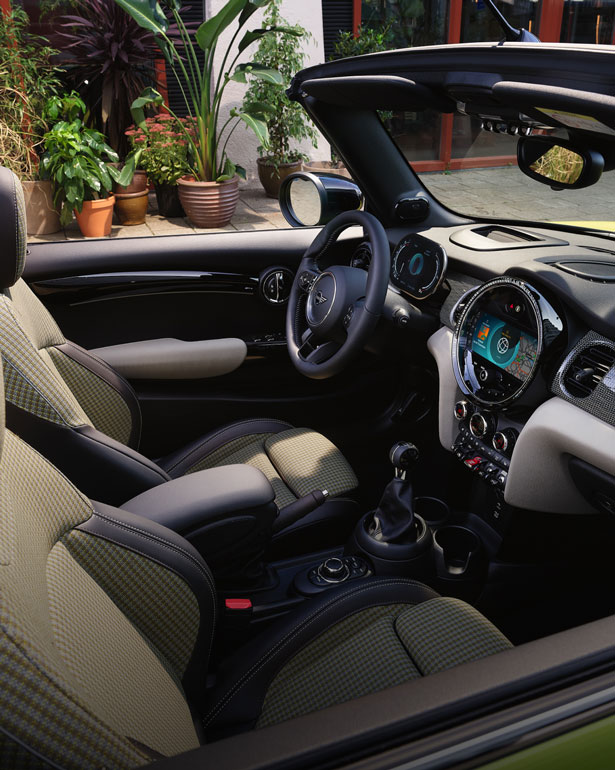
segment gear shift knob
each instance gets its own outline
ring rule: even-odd
[[[394,467],[396,478],[405,479],[406,471],[419,459],[419,451],[417,447],[410,442],[400,441],[391,448],[389,456],[391,462]]]

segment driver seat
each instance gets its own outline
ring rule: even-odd
[[[117,506],[147,489],[195,471],[238,463],[250,464],[262,471],[273,486],[277,506],[281,509],[315,489],[327,489],[330,497],[321,507],[275,535],[279,547],[296,551],[337,542],[358,515],[358,505],[345,497],[355,490],[359,481],[341,452],[324,435],[274,419],[251,419],[232,423],[212,432],[155,463],[138,452],[142,419],[137,396],[128,382],[100,358],[66,339],[48,311],[22,279],[26,254],[26,216],[21,182],[10,170],[0,167],[0,230],[5,247],[0,267],[0,340],[6,393],[8,427],[47,457],[90,497]]]

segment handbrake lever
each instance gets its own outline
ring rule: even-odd
[[[329,493],[327,489],[319,490],[318,489],[310,492],[306,495],[285,506],[279,510],[278,515],[273,524],[273,532],[275,533],[293,524],[323,504],[329,498]]]

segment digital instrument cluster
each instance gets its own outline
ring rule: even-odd
[[[391,274],[391,282],[398,288],[417,300],[422,300],[434,294],[442,282],[447,267],[447,255],[443,248],[435,242],[420,235],[412,234],[402,239],[396,247],[392,257]]]

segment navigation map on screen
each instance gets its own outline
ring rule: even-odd
[[[472,351],[481,355],[487,360],[510,374],[516,378],[523,381],[530,375],[536,359],[537,349],[537,339],[521,331],[512,325],[487,313],[483,313],[475,327],[472,343]]]

